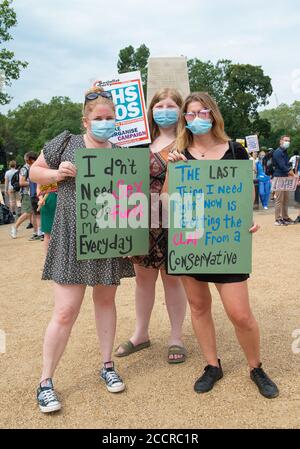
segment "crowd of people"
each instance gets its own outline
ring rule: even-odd
[[[185,363],[188,353],[181,336],[187,302],[190,306],[193,329],[207,364],[204,371],[194,384],[195,393],[207,393],[224,376],[216,344],[216,334],[211,309],[212,300],[209,283],[215,284],[227,315],[233,326],[238,340],[248,362],[250,377],[262,395],[270,399],[278,396],[279,390],[263,369],[260,354],[259,328],[250,306],[247,281],[249,274],[236,273],[177,275],[168,274],[167,253],[167,230],[163,228],[149,230],[149,253],[143,256],[128,258],[113,258],[78,261],[76,255],[76,227],[75,150],[82,148],[95,148],[113,152],[115,146],[109,141],[115,131],[115,107],[111,94],[100,87],[93,87],[85,94],[82,120],[84,131],[81,135],[74,135],[66,131],[47,143],[38,157],[32,152],[25,154],[25,164],[19,173],[22,199],[22,213],[11,230],[11,238],[16,238],[20,224],[32,216],[35,239],[40,238],[42,231],[47,238],[47,247],[45,264],[42,279],[54,281],[54,308],[52,317],[46,331],[43,349],[43,368],[37,392],[37,401],[41,411],[45,413],[61,410],[61,404],[53,385],[53,376],[67,344],[73,326],[78,316],[87,286],[92,286],[96,326],[102,363],[99,376],[111,394],[125,390],[125,382],[116,369],[113,359],[113,347],[115,338],[117,318],[115,299],[117,289],[122,279],[135,277],[136,283],[135,298],[136,320],[135,330],[128,340],[119,344],[114,353],[114,357],[126,357],[150,347],[149,325],[155,298],[155,287],[159,274],[162,279],[170,325],[170,335],[167,343],[166,361],[171,364]],[[200,92],[191,94],[184,100],[176,89],[162,89],[154,95],[148,110],[148,116],[152,142],[150,146],[150,193],[160,193],[168,189],[167,164],[182,160],[247,160],[250,156],[241,144],[231,141],[224,129],[224,122],[217,104],[207,93]],[[299,169],[299,159],[293,159],[291,168],[287,160],[288,136],[282,136],[279,147],[272,155],[273,173],[268,173],[268,157],[262,152],[253,156],[255,172],[259,183],[259,192],[263,208],[268,208],[271,186],[271,177],[295,176]],[[276,191],[276,222],[288,222],[286,194]],[[6,177],[6,189],[12,211],[16,213],[17,196],[12,188],[11,181],[16,165],[12,162]],[[249,232],[256,233],[259,227],[254,222]]]
[[[28,221],[26,228],[33,229],[33,233],[28,241],[45,241],[45,248],[47,249],[56,207],[57,184],[47,185],[40,185],[32,181],[30,177],[30,171],[31,167],[38,157],[35,152],[27,152],[24,156],[24,165],[18,169],[15,161],[13,159],[9,164],[9,169],[5,174],[5,194],[10,210],[14,217],[15,221],[10,230],[10,235],[13,239],[17,238],[19,228],[24,222]]]
[[[300,159],[299,152],[295,149],[293,156],[289,159],[287,151],[289,149],[291,141],[290,136],[283,135],[280,139],[279,146],[276,150],[271,148],[266,151],[262,150],[258,152],[253,152],[250,158],[253,162],[253,173],[254,183],[258,183],[258,191],[260,200],[264,210],[268,210],[270,201],[275,201],[275,226],[286,226],[300,223],[300,216],[299,211],[296,219],[289,218],[288,210],[290,199],[290,192],[287,190],[278,190],[272,191],[272,183],[278,178],[295,177],[299,178],[300,172]],[[294,194],[294,199],[296,203],[300,203],[300,187],[299,183]]]

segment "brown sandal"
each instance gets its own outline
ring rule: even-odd
[[[123,343],[122,343],[116,348],[115,353],[114,355],[117,357],[124,357],[149,347],[151,343],[150,344],[150,340],[147,341],[137,345],[135,345],[129,340]],[[118,349],[122,347],[123,351],[122,353],[118,353]]]
[[[177,345],[171,345],[168,349],[168,355],[167,360],[169,364],[176,364],[185,362],[187,356],[187,352],[185,348],[185,347]],[[176,359],[170,359],[170,355],[181,355],[181,357]]]

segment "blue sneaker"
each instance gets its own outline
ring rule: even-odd
[[[42,386],[41,387],[41,383],[37,391],[37,399],[39,406],[40,410],[44,413],[49,413],[59,411],[61,408],[61,404],[54,390],[52,379],[47,379],[46,385]]]
[[[117,373],[114,368],[114,363],[112,362],[106,362],[100,372],[100,379],[104,381],[106,385],[108,391],[112,393],[117,393],[122,391],[125,389],[125,385],[122,379]]]

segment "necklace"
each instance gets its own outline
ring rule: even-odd
[[[200,154],[201,159],[202,158],[205,157],[206,153],[210,150],[206,150],[205,152],[202,152],[197,149],[195,150],[194,150],[194,154]],[[192,147],[190,150],[191,150],[193,151]]]
[[[204,153],[199,151],[201,157],[205,157],[205,156],[207,152],[208,151],[204,152]]]

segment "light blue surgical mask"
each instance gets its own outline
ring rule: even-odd
[[[194,135],[202,135],[206,134],[210,131],[212,127],[212,123],[211,120],[207,119],[208,120],[197,118],[194,119],[194,120],[186,125],[186,128],[190,130]]]
[[[112,137],[115,132],[115,120],[92,120],[91,123],[91,132],[94,138],[99,141],[103,142],[107,141],[110,137]]]
[[[285,141],[282,146],[283,148],[283,149],[287,150],[290,146],[290,142],[286,141]]]
[[[174,108],[163,108],[159,109],[154,109],[153,112],[153,118],[156,124],[161,127],[164,128],[170,127],[178,122],[179,114],[178,110]]]

